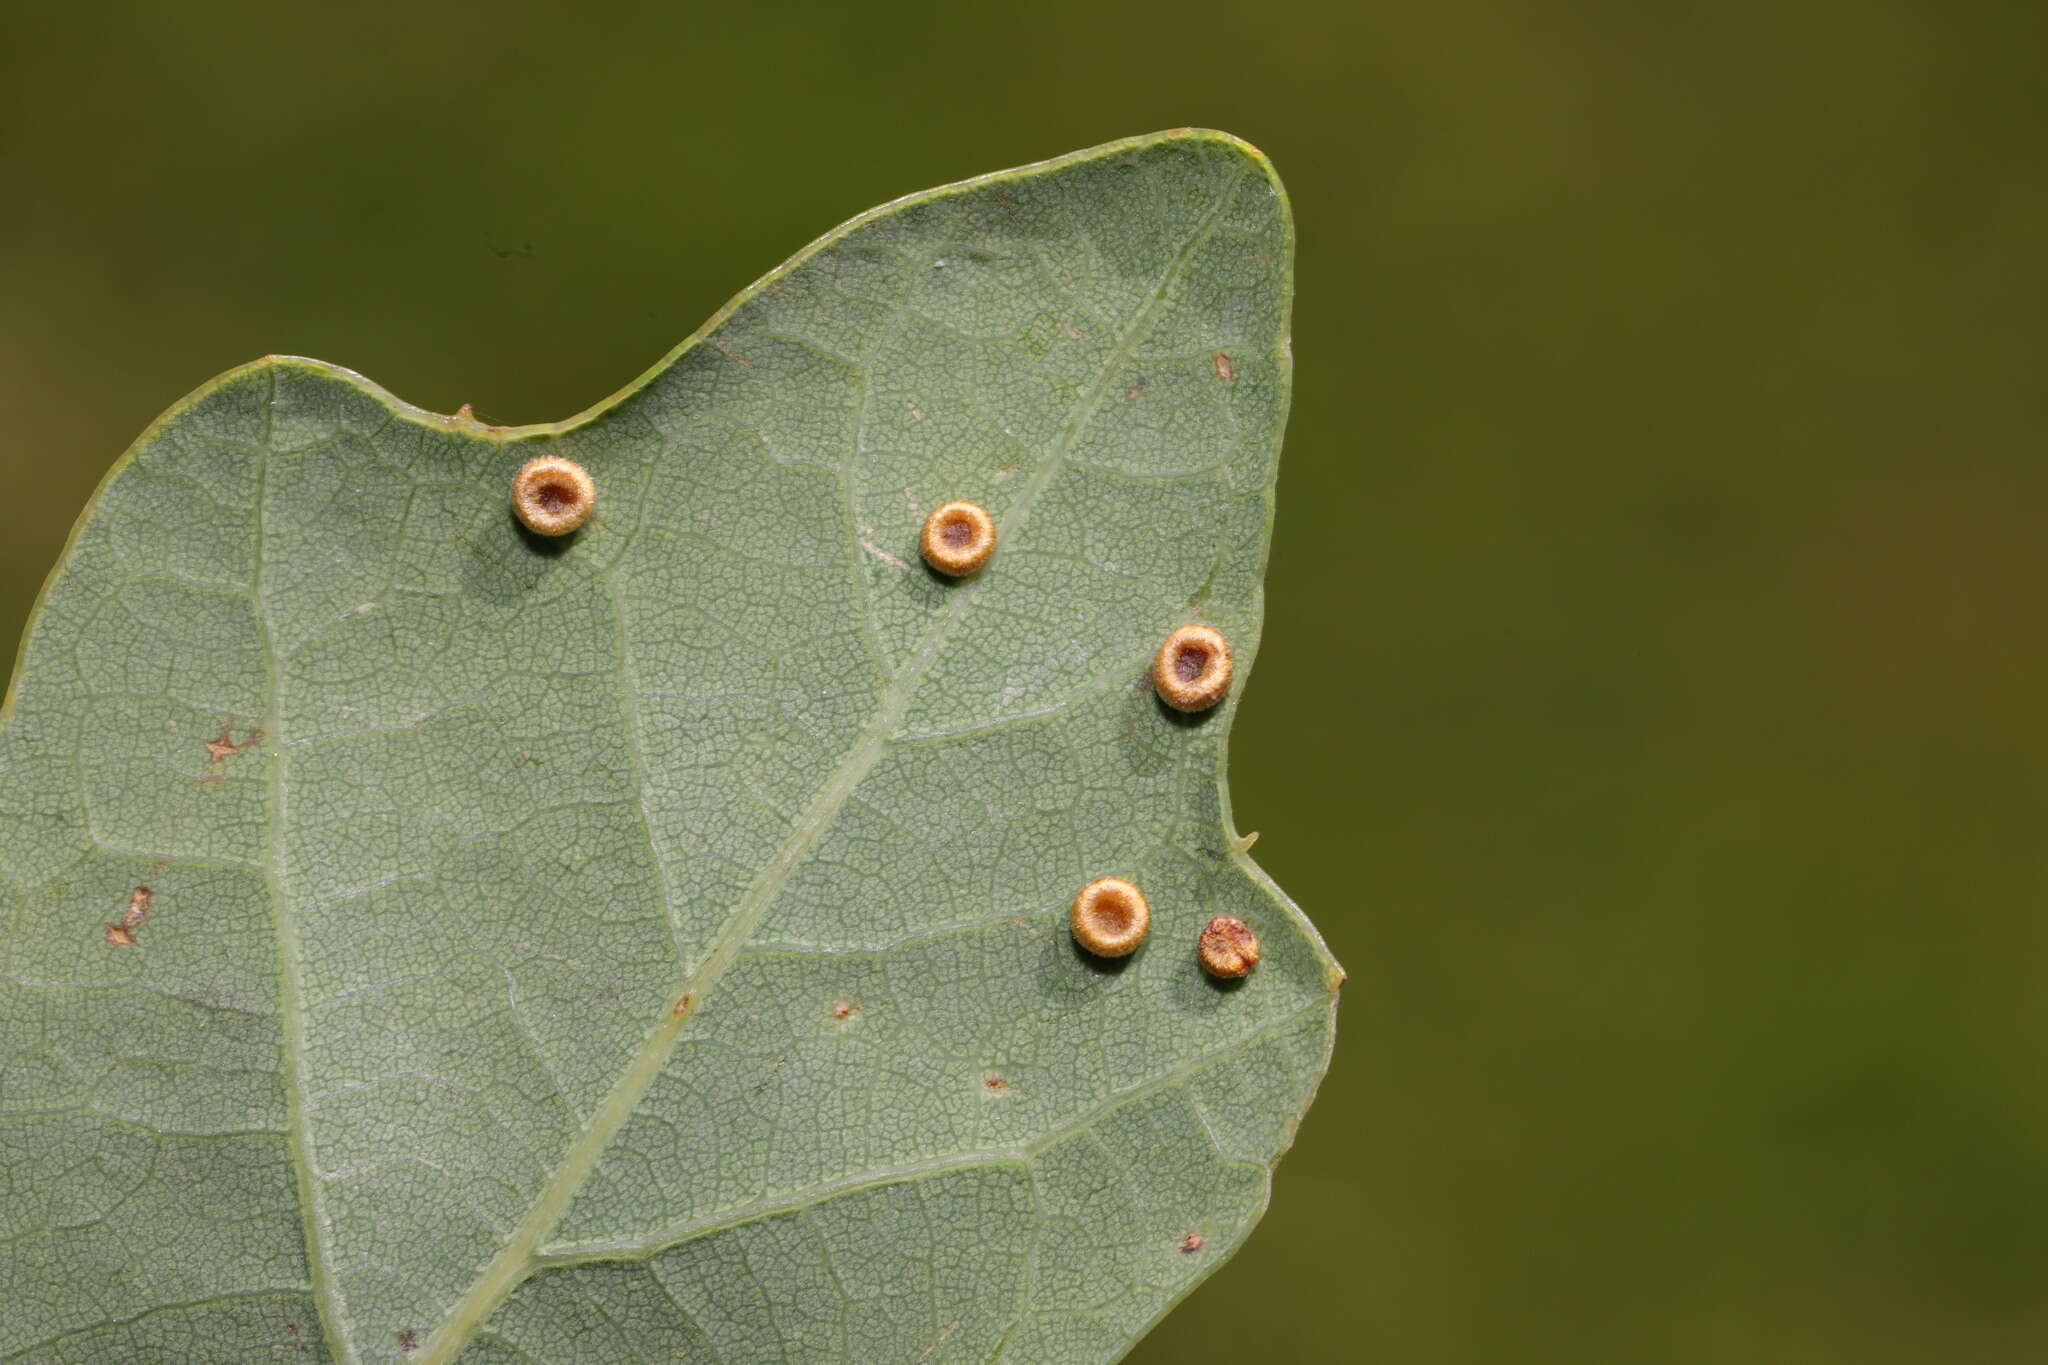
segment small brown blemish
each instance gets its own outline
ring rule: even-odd
[[[1075,897],[1070,914],[1070,929],[1078,943],[1095,955],[1114,958],[1128,956],[1143,942],[1149,931],[1149,903],[1141,890],[1129,881],[1115,877],[1102,877],[1089,882]]]
[[[996,547],[996,526],[986,509],[972,502],[955,500],[937,507],[925,520],[921,536],[921,551],[928,564],[938,572],[955,577],[973,573],[986,563]]]
[[[1172,632],[1157,650],[1152,673],[1155,690],[1167,704],[1185,713],[1211,709],[1226,696],[1232,676],[1232,655],[1226,638],[1210,626],[1185,625]]]
[[[1006,1097],[1013,1089],[1007,1079],[999,1073],[989,1072],[983,1076],[981,1083],[985,1093],[991,1097]]]
[[[400,1351],[409,1354],[418,1349],[420,1343],[417,1329],[407,1328],[399,1331],[396,1335],[396,1343]]]
[[[212,786],[223,781],[223,769],[228,760],[260,744],[265,737],[262,729],[251,729],[240,744],[234,742],[230,728],[225,726],[214,739],[205,742],[203,746],[208,755],[209,771],[199,778],[201,785]]]
[[[1211,919],[1198,937],[1198,956],[1204,969],[1214,976],[1225,979],[1243,978],[1258,965],[1261,955],[1257,937],[1244,921],[1235,917],[1220,915]]]
[[[1198,1231],[1190,1231],[1181,1241],[1178,1245],[1179,1252],[1183,1254],[1191,1254],[1200,1250],[1205,1244],[1205,1237]]]
[[[1123,397],[1127,401],[1134,401],[1142,395],[1147,386],[1147,381],[1141,380],[1125,389]]]
[[[586,522],[594,507],[597,494],[594,482],[582,465],[558,456],[540,456],[526,462],[515,475],[512,487],[513,507],[520,521],[535,534],[560,537],[578,529]]]
[[[1217,378],[1223,382],[1228,383],[1234,381],[1234,365],[1230,358],[1225,352],[1218,351],[1212,354],[1212,364]]]
[[[109,944],[126,947],[138,946],[134,933],[143,923],[149,913],[154,896],[154,890],[147,886],[137,886],[131,891],[128,904],[118,922],[104,924],[105,938]]]
[[[693,1002],[693,995],[686,993],[678,998],[672,1008],[672,1016],[680,1016],[689,1012]]]
[[[830,1006],[830,1013],[835,1020],[844,1021],[854,1016],[858,1008],[854,1002],[842,999],[833,1001]]]

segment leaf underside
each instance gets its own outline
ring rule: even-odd
[[[1257,152],[1219,133],[1141,138],[898,201],[846,225],[758,284],[631,389],[569,423],[505,430],[416,410],[336,367],[274,358],[223,376],[165,416],[106,480],[45,592],[17,670],[0,755],[0,1360],[60,1361],[1055,1362],[1112,1360],[1243,1240],[1327,1060],[1339,972],[1305,920],[1243,854],[1221,781],[1232,701],[1197,718],[1167,711],[1144,685],[1149,654],[1176,624],[1213,623],[1251,665],[1288,386],[1291,231],[1277,182]],[[601,490],[593,522],[564,542],[533,539],[509,514],[510,473],[541,451],[581,460]],[[1105,964],[1071,943],[1064,909],[1084,880],[1114,873],[1149,891],[1154,931],[1135,958]],[[1002,544],[980,576],[943,581],[916,559],[923,513],[954,497],[991,509]],[[1198,970],[1193,937],[1213,913],[1244,917],[1263,940],[1264,965],[1232,987]]]

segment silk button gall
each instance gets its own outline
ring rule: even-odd
[[[1220,632],[1206,625],[1185,625],[1172,632],[1161,645],[1155,657],[1152,674],[1155,691],[1169,705],[1182,712],[1196,712],[1212,708],[1226,696],[1232,676],[1232,656],[1227,640]]]
[[[1116,877],[1103,877],[1090,882],[1075,896],[1070,917],[1072,932],[1077,942],[1096,956],[1114,958],[1128,956],[1143,942],[1149,931],[1149,905],[1143,893],[1132,883]]]
[[[596,502],[596,487],[586,468],[575,462],[559,456],[543,456],[527,461],[513,479],[512,498],[515,514],[528,529],[540,535],[554,537],[569,534],[584,525]]]
[[[1219,915],[1211,919],[1200,933],[1197,948],[1201,966],[1212,975],[1225,980],[1246,977],[1260,962],[1260,949],[1257,937],[1244,921],[1235,917]]]
[[[987,562],[996,547],[996,528],[992,517],[984,508],[973,502],[956,500],[941,505],[930,514],[923,525],[920,542],[922,556],[933,569],[948,576],[959,577],[975,572]]]

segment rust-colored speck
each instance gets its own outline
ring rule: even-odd
[[[857,1005],[853,1002],[841,999],[833,1001],[830,1007],[832,1017],[836,1020],[843,1021],[852,1017],[857,1011]]]
[[[689,1011],[693,1002],[693,995],[686,993],[678,998],[672,1009],[672,1016],[681,1016]]]
[[[129,901],[118,922],[104,924],[106,942],[113,945],[128,947],[137,946],[134,931],[140,927],[148,915],[155,894],[151,886],[136,886],[130,893]]]
[[[1218,351],[1212,354],[1212,364],[1217,377],[1221,381],[1228,383],[1234,381],[1234,365],[1230,358],[1225,352]]]
[[[409,1354],[416,1350],[420,1344],[417,1330],[410,1328],[399,1330],[396,1336],[397,1345],[400,1351]]]
[[[992,1097],[999,1097],[1008,1095],[1012,1089],[1010,1083],[1000,1073],[990,1072],[983,1075],[982,1084],[985,1092]]]
[[[1177,1247],[1182,1254],[1191,1254],[1200,1250],[1205,1244],[1205,1237],[1199,1231],[1190,1231]]]

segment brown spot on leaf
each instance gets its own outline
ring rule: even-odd
[[[988,1072],[983,1076],[982,1085],[985,1093],[992,1097],[1003,1097],[1011,1093],[1012,1087],[1005,1077],[996,1072]]]
[[[155,892],[150,886],[136,886],[130,893],[129,901],[118,922],[104,924],[106,942],[113,945],[128,947],[138,946],[134,931],[140,927],[148,915]]]
[[[595,482],[583,465],[560,456],[545,455],[526,461],[515,474],[511,490],[512,507],[520,522],[535,534],[552,537],[570,534],[580,528],[593,512],[598,493]]]
[[[1262,958],[1257,936],[1243,920],[1233,916],[1217,915],[1210,920],[1198,937],[1198,956],[1204,969],[1214,976],[1227,980],[1241,978],[1253,970]]]
[[[689,1012],[693,1002],[693,995],[686,993],[678,998],[672,1009],[672,1016],[680,1016]]]
[[[419,1337],[416,1329],[407,1328],[399,1331],[396,1335],[397,1348],[402,1352],[410,1354],[419,1347]]]
[[[1148,935],[1150,915],[1148,899],[1136,885],[1119,877],[1107,876],[1092,880],[1078,891],[1070,910],[1070,929],[1075,939],[1091,953],[1108,958],[1120,958],[1132,954]]]
[[[959,577],[975,572],[987,562],[996,547],[997,533],[993,517],[977,503],[955,499],[936,508],[925,521],[920,538],[920,548],[925,560],[935,570],[948,576]]]
[[[843,1021],[849,1019],[857,1012],[857,1005],[853,1002],[844,999],[832,1001],[830,1008],[833,1019]]]
[[[1192,624],[1179,627],[1166,638],[1155,657],[1152,675],[1156,691],[1165,703],[1183,712],[1196,712],[1215,706],[1227,693],[1232,675],[1232,656],[1224,635],[1209,626]]]
[[[203,744],[210,765],[215,768],[221,767],[230,759],[262,743],[265,732],[259,728],[251,728],[240,743],[235,742],[231,726],[224,724],[219,734]],[[217,773],[209,777],[218,777]]]
[[[1179,1244],[1177,1249],[1183,1254],[1191,1254],[1201,1249],[1205,1244],[1205,1237],[1198,1231],[1190,1231]]]
[[[1141,379],[1126,389],[1124,395],[1125,401],[1134,401],[1142,395],[1147,386],[1147,381]]]
[[[1212,365],[1219,380],[1228,383],[1234,381],[1234,365],[1230,358],[1225,352],[1219,351],[1212,354]]]

